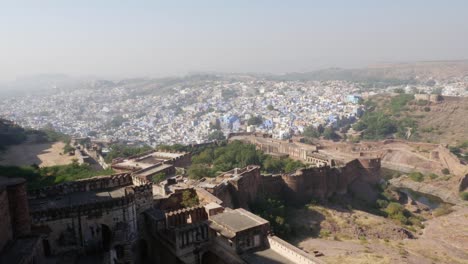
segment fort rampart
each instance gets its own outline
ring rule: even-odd
[[[288,259],[293,263],[300,264],[318,264],[325,263],[311,256],[305,252],[292,245],[281,239],[275,236],[268,236],[268,242],[271,249],[277,252]]]
[[[109,176],[103,176],[69,182],[64,183],[46,187],[40,189],[29,191],[29,199],[50,197],[55,196],[62,195],[66,195],[70,193],[79,192],[84,192],[102,189],[118,187],[130,185],[132,184],[132,176],[128,173],[122,173]]]

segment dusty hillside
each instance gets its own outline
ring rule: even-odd
[[[460,78],[468,75],[468,61],[427,61],[423,62],[403,63],[393,63],[374,65],[369,66],[369,71],[377,73],[386,78],[394,78],[401,79],[414,77],[414,78],[423,80],[428,79],[445,79]]]
[[[466,219],[468,210],[467,206],[457,206],[452,208],[453,212],[447,215],[436,217],[431,217],[424,222],[422,227],[413,233],[414,237],[405,237],[404,229],[393,221],[388,219],[357,210],[335,209],[315,205],[296,210],[291,217],[293,225],[301,228],[301,232],[292,243],[308,252],[318,251],[324,255],[319,258],[327,263],[380,263],[384,264],[397,263],[425,263],[429,264],[436,263],[458,263],[463,264],[467,263],[467,223]]]
[[[449,81],[459,80],[468,77],[468,61],[427,61],[423,62],[399,63],[384,63],[376,65],[371,65],[364,68],[347,69],[339,68],[334,68],[319,70],[311,72],[292,73],[276,76],[272,76],[269,78],[287,80],[319,80],[323,81],[334,80],[341,80],[363,82],[370,82],[374,84],[381,82],[388,84],[408,84],[427,81],[432,79]]]
[[[464,97],[447,97],[440,103],[429,103],[430,111],[425,113],[424,107],[410,107],[409,111],[411,112],[413,117],[417,117],[421,116],[418,121],[420,129],[419,129],[422,141],[455,145],[468,140],[468,98]]]
[[[400,119],[409,118],[415,121],[417,125],[417,132],[418,136],[415,140],[423,142],[427,142],[439,144],[447,144],[453,146],[458,145],[468,140],[468,97],[444,97],[442,101],[437,103],[420,100],[412,100],[404,107],[399,111],[398,116],[390,112],[387,113],[394,118]],[[387,95],[378,95],[370,99],[377,104],[377,109],[381,109],[386,112],[386,110],[390,104],[391,97]]]

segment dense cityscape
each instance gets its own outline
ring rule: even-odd
[[[468,264],[468,19],[468,1],[117,1],[23,1],[0,4],[0,239],[0,264],[378,264]]]
[[[79,89],[69,89],[55,87],[41,95],[33,95],[2,99],[0,109],[0,117],[15,121],[22,126],[36,129],[48,127],[75,137],[89,137],[103,140],[147,144],[153,146],[161,144],[189,144],[206,142],[214,131],[219,130],[226,136],[231,132],[264,132],[283,139],[303,132],[304,128],[311,125],[334,126],[345,123],[353,123],[364,111],[362,99],[377,92],[382,93],[402,89],[409,93],[429,93],[438,92],[444,95],[459,96],[467,95],[465,79],[443,82],[429,81],[423,85],[409,85],[391,86],[384,89],[363,88],[360,83],[345,81],[285,81],[267,80],[260,78],[246,78],[234,76],[230,78],[181,78],[172,83],[162,85],[156,81],[146,80],[131,80],[115,83],[108,81],[95,81],[86,83]]]

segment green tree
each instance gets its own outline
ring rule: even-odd
[[[159,183],[165,180],[166,178],[166,174],[161,172],[159,173],[155,174],[157,175],[152,176],[152,182],[155,183]]]
[[[195,164],[211,164],[213,163],[214,155],[213,149],[206,149],[197,155],[193,156],[192,159],[192,163]]]
[[[248,119],[247,123],[249,124],[247,125],[261,125],[263,123],[263,119],[259,116],[252,116],[252,117]]]
[[[267,109],[270,111],[276,110],[275,109],[273,106],[273,104],[272,106],[271,104],[267,106]]]
[[[293,172],[302,167],[304,167],[304,164],[303,164],[299,161],[294,160],[290,159],[288,159],[285,166],[284,167],[284,171],[287,173]]]
[[[223,132],[219,130],[217,130],[213,132],[208,136],[208,140],[212,141],[215,140],[225,140],[226,138]]]
[[[210,177],[214,176],[213,173],[213,172],[207,165],[203,164],[192,164],[188,169],[188,174],[189,178],[194,179],[200,179],[204,177]]]
[[[144,153],[153,149],[149,146],[128,146],[119,144],[115,144],[110,146],[110,152],[108,153],[107,154],[105,158],[106,162],[111,162],[113,159],[118,158],[124,158]]]
[[[270,156],[268,156],[263,162],[263,168],[266,172],[273,173],[281,173],[284,167],[284,163],[282,160],[274,158]]]
[[[306,127],[305,127],[302,135],[306,137],[315,138],[319,138],[321,134],[317,128],[313,126],[308,126]]]
[[[184,208],[188,208],[196,206],[199,204],[199,200],[196,194],[188,190],[184,190],[182,193],[182,199],[181,204]]]
[[[382,112],[367,112],[361,119],[358,123],[357,123],[352,127],[357,131],[362,131],[364,130],[363,134],[365,139],[380,139],[384,138],[389,135],[397,132],[397,126],[395,121],[394,121]]]
[[[410,94],[400,94],[391,98],[390,104],[390,108],[394,114],[399,112],[403,110],[406,105],[411,101],[414,100],[414,95]]]
[[[339,137],[335,132],[334,128],[330,126],[329,126],[327,127],[326,127],[323,133],[323,136],[325,139],[332,140],[338,139]]]
[[[273,231],[282,238],[286,238],[290,236],[292,232],[292,228],[288,223],[288,216],[287,209],[283,201],[275,199],[264,194],[259,194],[257,199],[252,203],[249,206],[254,213],[269,221],[271,225]]]

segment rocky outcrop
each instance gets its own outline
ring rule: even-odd
[[[406,188],[411,189],[415,191],[432,195],[436,196],[440,198],[445,202],[453,204],[458,204],[462,202],[457,192],[443,186],[438,186],[434,183],[417,182],[412,180],[405,176],[400,177],[391,179],[389,182],[396,187],[401,188]]]

